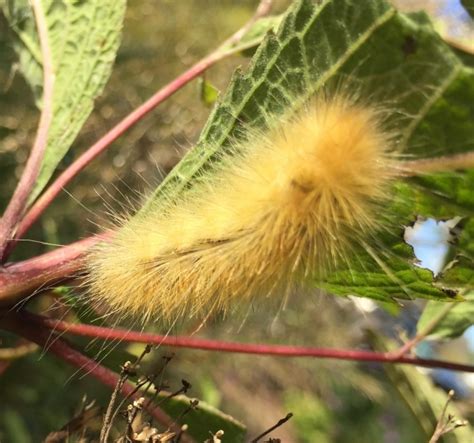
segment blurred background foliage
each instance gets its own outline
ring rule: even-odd
[[[294,418],[271,435],[285,442],[386,443],[415,443],[429,440],[417,417],[408,407],[404,398],[380,365],[309,359],[284,359],[178,350],[165,373],[172,387],[183,377],[193,385],[191,394],[230,414],[247,426],[249,436],[255,436],[292,410]],[[108,211],[130,212],[148,189],[153,189],[197,138],[211,108],[200,98],[200,82],[194,81],[134,127],[80,175],[56,201],[29,234],[30,241],[22,243],[12,260],[34,256],[51,248],[47,244],[65,244],[88,235],[107,223]],[[174,78],[207,53],[248,20],[258,2],[254,0],[235,1],[231,0],[135,0],[128,5],[122,43],[111,78],[92,115],[60,167],[59,172],[111,127],[145,100],[161,86]],[[396,339],[413,333],[422,305],[416,302],[407,303],[396,312],[389,312],[371,301],[331,298],[316,294],[302,294],[292,298],[284,309],[250,311],[238,321],[228,318],[208,322],[199,335],[227,340],[333,347],[364,347],[370,344],[365,331],[374,330]],[[70,420],[85,395],[104,407],[111,392],[91,378],[82,375],[39,349],[14,361],[0,361],[0,441],[18,443],[38,442]],[[0,16],[0,209],[4,207],[19,177],[35,132],[38,115],[30,90],[15,68],[15,55],[9,43],[9,31],[5,20]],[[473,27],[451,0],[412,1],[396,0],[400,7],[427,8],[441,28],[453,38],[472,39]],[[439,371],[435,382],[447,389],[457,389],[459,409],[466,418],[474,418],[473,378],[466,375]],[[115,370],[131,354],[139,354],[144,346],[135,345],[88,343],[87,352]],[[445,345],[429,344],[428,354],[474,363],[473,352],[464,338]],[[221,62],[206,74],[206,79],[219,90],[223,91],[234,69],[249,62],[246,57],[232,57]],[[42,299],[39,309],[57,309],[69,316],[74,315],[51,298]],[[144,361],[144,368],[153,368],[169,350],[158,349]],[[201,326],[195,325],[175,326],[174,333],[188,334]],[[7,334],[0,336],[3,348],[19,342]],[[282,12],[290,1],[275,1],[274,12]],[[415,370],[435,387],[424,371]],[[443,441],[461,441],[448,434]]]

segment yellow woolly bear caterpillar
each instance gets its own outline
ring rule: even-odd
[[[215,311],[224,311],[233,305],[260,297],[286,294],[289,289],[316,275],[322,276],[349,256],[352,248],[361,243],[378,228],[378,210],[389,194],[388,186],[399,170],[391,137],[383,128],[379,109],[337,93],[331,98],[315,99],[294,116],[283,120],[265,133],[255,133],[236,149],[237,154],[225,158],[219,169],[205,176],[179,199],[157,213],[152,210],[131,218],[116,232],[110,242],[102,243],[91,253],[88,263],[90,292],[94,301],[104,303],[121,316],[128,315],[143,319],[172,321],[181,316],[203,316]]]

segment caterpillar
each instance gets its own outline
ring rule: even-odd
[[[172,321],[181,317],[204,316],[216,312],[227,312],[231,307],[262,298],[284,296],[293,288],[307,285],[313,278],[321,278],[351,256],[351,251],[380,229],[379,212],[390,193],[390,186],[400,169],[399,157],[393,135],[384,128],[384,113],[377,107],[341,93],[313,98],[291,117],[283,117],[266,131],[254,131],[230,154],[223,155],[217,169],[206,174],[179,198],[157,212],[153,210],[135,215],[120,226],[110,241],[102,243],[92,251],[88,259],[88,285],[94,302],[104,303],[119,315],[152,320]]]

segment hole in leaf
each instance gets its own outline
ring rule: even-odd
[[[459,216],[445,221],[438,221],[432,218],[425,219],[424,217],[418,217],[417,221],[412,226],[406,227],[404,235],[405,242],[413,247],[415,255],[419,262],[418,266],[431,270],[436,276],[444,268],[449,251],[459,234],[455,229],[461,220]]]

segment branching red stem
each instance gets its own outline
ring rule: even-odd
[[[38,322],[30,323],[19,313],[9,313],[4,318],[1,325],[10,331],[31,341],[46,349],[64,361],[79,369],[80,371],[93,377],[113,390],[117,384],[120,378],[116,373],[94,361],[75,349],[65,340],[54,336],[48,328],[39,324]],[[150,404],[148,411],[157,421],[166,427],[179,433],[180,429],[174,422],[161,408]],[[127,382],[122,385],[121,393],[126,396],[131,395],[132,398],[136,399],[140,397],[140,392],[130,395],[135,391],[135,387],[130,383]],[[193,443],[192,439],[186,437],[182,442]]]
[[[30,194],[34,186],[40,170],[42,160],[47,146],[48,134],[53,115],[53,99],[54,75],[51,51],[48,40],[48,31],[45,14],[40,0],[32,0],[31,2],[35,17],[41,49],[43,70],[43,107],[35,140],[29,157],[16,189],[8,205],[0,222],[0,262],[3,263],[6,259],[6,248],[9,242],[14,235],[17,225],[24,212]]]
[[[175,336],[176,337],[101,327],[82,324],[73,324],[28,313],[24,315],[29,321],[56,331],[62,331],[76,335],[112,340],[143,343],[221,352],[226,352],[288,357],[303,357],[328,358],[342,360],[365,361],[385,363],[400,363],[432,368],[444,368],[459,371],[474,372],[474,366],[469,365],[431,359],[425,359],[408,356],[401,356],[391,352],[383,353],[359,350],[320,348],[293,346],[257,344],[229,342],[196,338]]]

